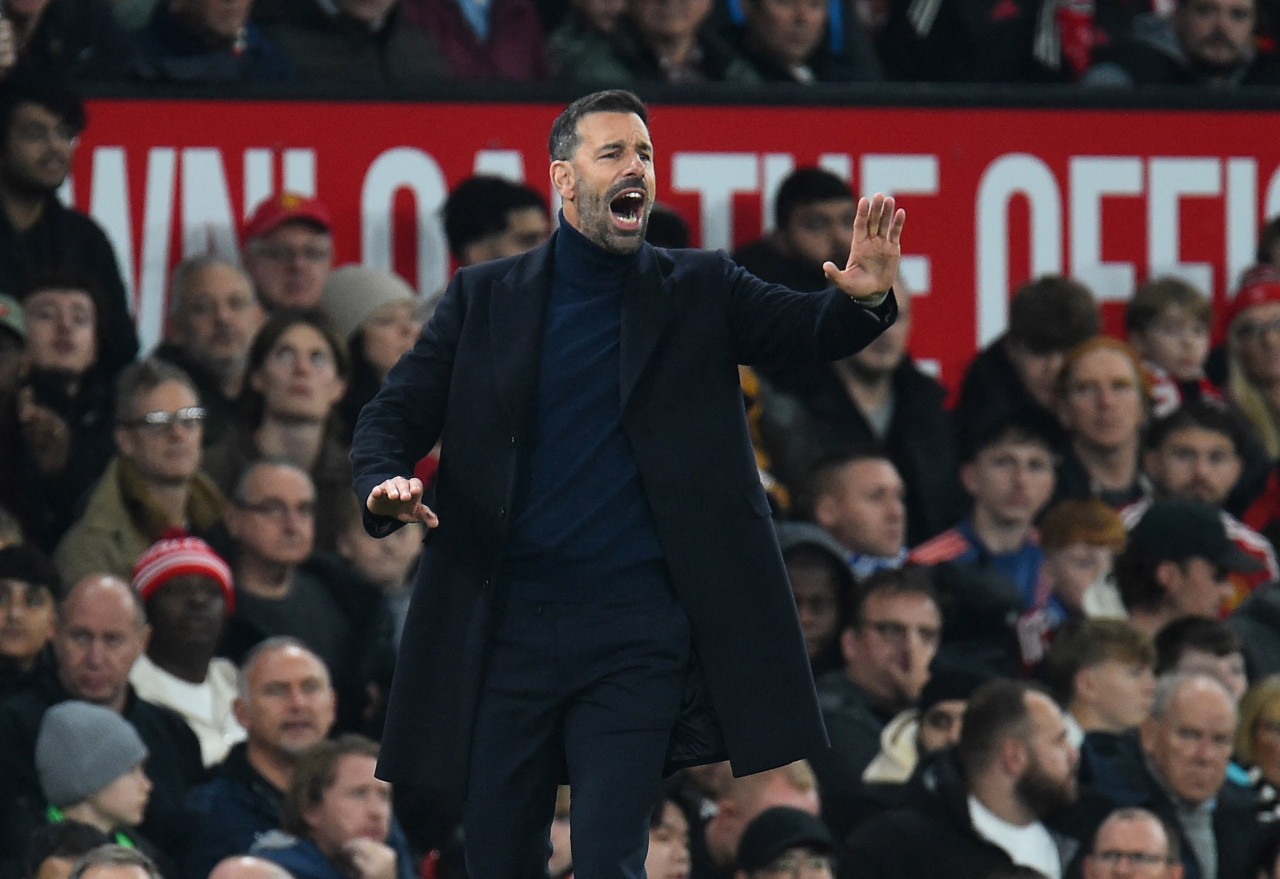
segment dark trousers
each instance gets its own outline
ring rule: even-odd
[[[507,599],[491,644],[489,666],[477,711],[464,822],[469,879],[533,879],[546,876],[556,788],[566,772],[571,788],[572,847],[575,879],[642,879],[648,839],[649,818],[661,777],[670,734],[677,718],[690,656],[689,622],[672,593],[665,592],[581,604]]]

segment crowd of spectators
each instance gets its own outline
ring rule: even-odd
[[[836,363],[759,363],[741,369],[744,400],[832,747],[808,761],[737,779],[724,764],[689,770],[670,779],[653,809],[649,872],[654,879],[1036,877],[1254,879],[1280,872],[1280,317],[1279,223],[1271,222],[1225,313],[1184,280],[1154,277],[1133,292],[1122,338],[1104,335],[1092,291],[1071,277],[1034,277],[1012,291],[1007,331],[972,359],[955,399],[911,358],[911,291],[899,283],[900,320],[864,351]],[[254,207],[241,229],[239,258],[194,255],[173,268],[164,341],[139,353],[118,265],[100,227],[57,201],[84,117],[74,93],[15,67],[0,89],[0,879],[107,873],[153,879],[461,878],[458,804],[375,779],[377,744],[424,533],[416,524],[378,541],[363,531],[347,453],[353,420],[421,330],[437,293],[365,265],[336,266],[333,215],[319,199],[282,191]],[[856,203],[845,180],[808,167],[792,173],[776,192],[776,228],[734,254],[754,274],[804,291],[823,287],[822,262],[847,254]],[[521,254],[552,235],[548,203],[527,186],[480,175],[453,188],[441,217],[458,266]],[[245,63],[301,71],[297,46],[360,40],[371,31],[329,20],[371,8],[293,0],[233,28]],[[603,31],[679,19],[657,0],[635,5],[573,9],[575,65],[605,64]],[[251,5],[159,1],[150,11],[123,3],[109,10],[142,41]],[[407,1],[374,17],[393,34],[367,46],[422,59],[414,44],[445,11]],[[686,46],[699,64],[752,58],[751,24],[777,13],[768,0],[745,0],[743,31]],[[552,826],[551,875],[571,876],[572,790],[564,790]],[[667,208],[649,231],[682,247],[688,228]],[[914,14],[940,28],[955,14],[943,0]],[[812,7],[829,61],[832,7]],[[843,50],[857,45],[857,8],[840,20]],[[42,29],[64,0],[28,4]],[[430,454],[415,471],[429,485],[437,465]],[[432,58],[483,65],[462,49]],[[24,21],[7,12],[0,41]],[[484,24],[477,7],[457,27]]]
[[[1256,0],[896,0],[309,0],[4,0],[0,5],[0,79],[26,72],[99,82],[173,83],[194,85],[291,83],[345,91],[418,86],[452,80],[524,82],[555,81],[632,87],[650,83],[730,83],[741,85],[879,82],[1079,83],[1090,86],[1175,85],[1273,85],[1280,82],[1274,5]]]

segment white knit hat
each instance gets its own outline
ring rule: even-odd
[[[416,293],[403,279],[392,273],[352,263],[330,273],[322,290],[321,308],[328,315],[334,328],[344,340],[349,341],[371,315],[385,305],[402,301],[417,303]]]

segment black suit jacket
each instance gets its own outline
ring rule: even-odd
[[[754,461],[739,384],[737,364],[784,359],[835,359],[865,345],[891,323],[897,311],[893,297],[869,310],[835,290],[803,294],[763,283],[719,253],[661,250],[644,245],[622,297],[620,387],[624,430],[631,444],[677,595],[687,613],[705,688],[690,692],[686,717],[702,720],[676,729],[668,769],[729,757],[740,775],[782,765],[827,746],[794,605]],[[506,539],[520,445],[528,436],[534,411],[543,320],[551,279],[555,237],[527,254],[462,270],[455,276],[428,327],[362,413],[353,438],[354,485],[362,503],[375,484],[408,473],[439,437],[442,444],[434,508],[440,517],[420,564],[390,698],[379,772],[389,780],[420,783],[455,795],[465,784],[472,723],[497,577]],[[371,534],[387,533],[398,523],[365,516]]]

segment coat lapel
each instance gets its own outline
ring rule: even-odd
[[[517,260],[509,272],[494,283],[490,300],[490,347],[499,394],[512,420],[512,427],[518,432],[524,429],[536,400],[541,340],[552,270],[554,234],[549,240]]]
[[[629,278],[622,297],[620,368],[621,409],[625,411],[632,393],[654,353],[664,330],[673,313],[673,293],[668,279],[663,276],[654,248],[643,244],[639,257],[640,265]]]

